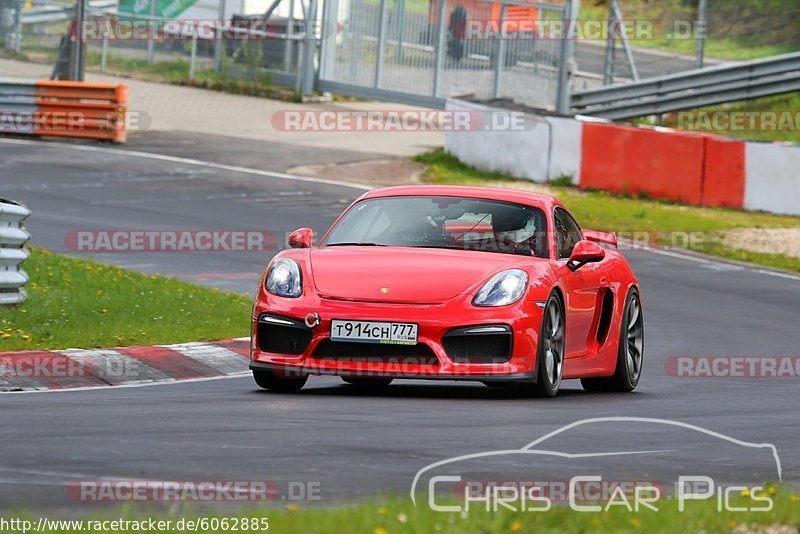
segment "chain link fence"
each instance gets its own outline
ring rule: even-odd
[[[22,44],[22,24],[21,15],[25,3],[21,0],[0,0],[0,45],[6,49],[19,52]]]
[[[618,0],[622,19],[652,23],[653,34],[643,39],[631,34],[631,49],[625,50],[617,40],[609,68],[607,39],[580,37],[574,40],[574,61],[563,60],[564,41],[542,31],[548,24],[564,18],[568,6],[563,0],[552,3],[462,0],[282,0],[274,7],[271,0],[87,0],[86,64],[89,69],[116,73],[138,73],[172,81],[202,78],[213,80],[249,80],[257,85],[280,84],[303,93],[302,80],[320,89],[389,100],[428,103],[448,97],[468,95],[478,99],[507,99],[536,108],[555,109],[562,76],[566,70],[572,91],[588,90],[610,82],[623,83],[634,78],[634,63],[640,79],[697,68],[694,57],[701,0]],[[746,59],[800,49],[800,6],[796,0],[708,0],[708,37],[705,49],[707,66],[723,59]],[[0,0],[0,45],[17,56],[54,64],[74,14],[74,0]],[[595,19],[609,21],[610,0],[582,0],[580,22]],[[509,38],[500,31],[509,24],[514,31]],[[315,21],[309,28],[306,19]]]
[[[537,41],[535,31],[512,38],[501,37],[497,29],[505,22],[519,26],[524,22],[532,29],[543,18],[562,18],[563,8],[524,7],[483,1],[411,0],[352,0],[341,32],[335,41],[324,43],[336,47],[321,75],[322,79],[363,88],[372,88],[376,94],[382,90],[439,98],[468,95],[479,99],[512,98],[524,104],[545,108],[554,106],[561,50],[560,41]]]
[[[62,50],[65,35],[74,39],[81,31],[85,45],[87,67],[93,71],[150,76],[171,81],[192,79],[198,77],[218,79],[243,79],[265,84],[275,82],[293,85],[297,73],[305,23],[290,16],[274,16],[266,23],[262,13],[242,15],[246,2],[231,3],[224,0],[188,0],[182,3],[187,8],[171,17],[170,11],[178,3],[161,0],[88,0],[85,20],[75,25],[75,3],[55,0],[0,0],[0,48],[20,54],[11,56],[54,65]],[[283,0],[289,7],[296,2],[300,6],[300,0]]]

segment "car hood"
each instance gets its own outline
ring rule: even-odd
[[[344,246],[312,250],[310,256],[314,285],[322,297],[349,300],[406,303],[436,303],[446,301],[479,286],[496,273],[506,269],[523,266],[533,259],[506,254],[457,250],[392,247],[356,247]]]

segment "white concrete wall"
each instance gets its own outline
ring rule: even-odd
[[[745,191],[744,208],[750,210],[762,210],[782,214],[800,215],[800,146],[749,142],[745,146]]]
[[[574,184],[578,185],[581,160],[581,123],[574,119],[539,116],[524,114],[524,130],[490,131],[484,129],[466,132],[445,132],[445,148],[463,162],[482,170],[503,172],[514,177],[542,183],[566,175],[571,176]],[[449,100],[446,107],[447,111],[464,110],[484,113],[487,118],[493,113],[509,113],[509,111],[463,101]]]
[[[586,117],[582,120],[565,117],[554,117],[525,114],[526,130],[493,131],[445,132],[445,148],[465,163],[482,170],[502,172],[517,178],[545,182],[566,175],[571,176],[574,185],[581,184],[582,146],[582,129],[585,121],[599,120]],[[800,215],[800,145],[747,142],[745,148],[745,189],[744,208],[781,214]],[[508,111],[451,99],[447,104],[447,110],[462,109],[487,113]]]
[[[551,127],[550,165],[549,166],[548,179],[553,180],[565,175],[572,176],[572,185],[579,185],[580,177],[582,146],[582,122],[573,118],[547,117],[547,120]]]
[[[524,130],[511,129],[504,131],[489,131],[482,129],[475,131],[457,132],[449,131],[445,133],[445,149],[469,165],[485,171],[499,171],[517,178],[543,182],[547,180],[549,140],[549,125],[536,117],[526,115],[524,121]],[[491,113],[509,113],[508,110],[492,109],[485,106],[452,100],[447,102],[447,111],[464,110],[483,113],[488,123]],[[473,120],[472,125],[480,125]]]

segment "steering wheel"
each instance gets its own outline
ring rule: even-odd
[[[512,253],[517,254],[521,246],[524,245],[528,246],[529,251],[529,255],[538,257],[535,246],[538,246],[538,237],[534,234],[525,239],[514,244],[512,248]],[[533,246],[530,245],[533,243]]]

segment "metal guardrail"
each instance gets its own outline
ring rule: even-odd
[[[25,230],[24,222],[31,212],[28,208],[19,203],[0,198],[0,305],[9,305],[21,303],[28,297],[24,286],[30,281],[28,275],[20,266],[28,257],[28,253],[24,247],[31,235]]]
[[[577,113],[609,119],[623,119],[663,113],[791,92],[800,90],[800,52],[729,65],[717,66],[654,78],[631,84],[609,86],[571,94],[571,109]]]

